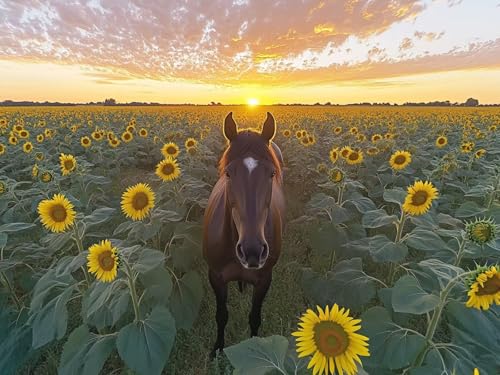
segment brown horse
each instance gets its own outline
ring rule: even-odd
[[[250,130],[244,130],[239,132],[230,112],[225,119],[223,130],[229,144],[220,161],[219,178],[210,196],[204,218],[203,253],[209,267],[209,280],[215,294],[217,306],[216,314],[217,328],[217,338],[211,355],[224,348],[224,330],[228,319],[227,300],[227,284],[231,281],[239,281],[241,291],[241,283],[249,283],[254,286],[251,311],[249,317],[251,335],[256,337],[261,321],[261,307],[272,280],[272,269],[280,256],[285,207],[282,189],[282,158],[278,147],[272,142],[276,129],[275,121],[269,111],[261,133]]]

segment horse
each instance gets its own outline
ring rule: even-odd
[[[285,210],[282,174],[283,159],[279,147],[272,141],[276,132],[275,118],[268,112],[261,133],[249,129],[239,131],[230,111],[224,120],[223,133],[229,143],[219,163],[219,178],[212,191],[204,214],[203,233],[203,254],[208,266],[208,277],[216,299],[217,337],[211,355],[212,359],[224,346],[224,333],[228,318],[227,302],[228,282],[238,281],[241,293],[243,285],[250,284],[254,286],[249,321],[251,336],[257,336],[261,321],[261,308],[272,279],[272,269],[280,257]]]

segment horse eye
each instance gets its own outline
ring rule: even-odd
[[[273,171],[271,177],[272,178],[276,176],[276,171]]]
[[[225,174],[227,178],[230,178],[230,176],[228,172],[226,170]]]

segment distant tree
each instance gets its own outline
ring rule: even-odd
[[[479,101],[476,99],[472,98],[468,98],[464,104],[466,105],[464,106],[472,107],[477,106],[479,105]]]
[[[109,99],[105,99],[104,104],[104,106],[111,106],[116,105],[116,100],[112,98],[107,98]]]

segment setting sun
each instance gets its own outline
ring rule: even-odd
[[[247,100],[247,104],[250,106],[255,106],[259,105],[259,100],[255,98],[250,98]]]

